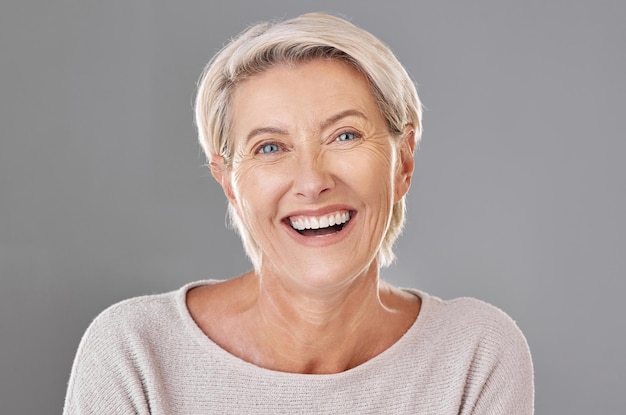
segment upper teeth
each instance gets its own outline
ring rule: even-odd
[[[326,227],[343,224],[349,221],[350,215],[348,211],[345,211],[327,215],[315,217],[303,216],[291,217],[290,222],[292,227],[297,230],[314,229],[326,228]]]

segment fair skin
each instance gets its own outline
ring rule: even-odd
[[[391,136],[368,83],[358,71],[338,61],[316,60],[295,65],[277,65],[239,84],[234,91],[232,102],[232,137],[236,146],[232,165],[227,167],[219,157],[212,157],[212,173],[263,252],[260,269],[219,284],[199,287],[189,292],[187,302],[191,315],[207,336],[230,353],[258,366],[274,370],[297,373],[337,373],[357,366],[386,350],[404,334],[416,319],[420,306],[419,298],[380,281],[377,254],[388,225],[392,205],[407,193],[413,171],[414,131],[409,124],[400,138]]]

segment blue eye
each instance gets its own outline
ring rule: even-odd
[[[258,153],[265,154],[273,153],[279,151],[280,149],[281,148],[277,145],[279,144],[272,143],[268,143],[263,145],[259,148]]]
[[[344,132],[337,136],[337,141],[349,141],[353,140],[357,138],[357,136],[355,133],[351,132]]]

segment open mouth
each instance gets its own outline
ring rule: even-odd
[[[302,235],[307,236],[324,236],[334,234],[341,231],[351,219],[353,212],[345,210],[326,215],[318,216],[297,216],[289,217],[288,220],[292,228]]]

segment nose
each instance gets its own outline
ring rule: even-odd
[[[316,200],[330,191],[335,185],[333,177],[321,151],[307,151],[300,154],[297,160],[297,165],[293,174],[293,190],[298,197],[302,199]]]

